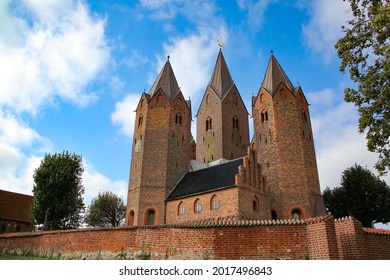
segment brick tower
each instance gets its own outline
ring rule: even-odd
[[[313,137],[307,100],[300,86],[294,87],[273,54],[271,55],[262,85],[257,96],[252,99],[252,113],[254,120],[254,135],[252,145],[257,151],[257,157],[262,166],[263,173],[267,178],[271,209],[270,216],[274,219],[308,218],[325,214],[325,209],[320,189]]]
[[[232,159],[241,157],[247,154],[247,148],[249,145],[249,136],[248,113],[236,86],[233,81],[221,50],[220,49],[217,59],[212,77],[207,87],[197,114],[197,135],[196,158],[198,161],[208,163],[220,159]]]
[[[191,124],[191,102],[185,100],[177,82],[170,63],[168,59],[150,90],[149,93],[143,93],[137,106],[132,151],[126,217],[126,225],[134,225],[165,224],[165,198],[184,174],[189,170],[191,134],[190,128]]]

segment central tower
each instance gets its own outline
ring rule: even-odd
[[[197,115],[197,138],[196,157],[197,161],[208,163],[220,159],[235,159],[246,155],[249,144],[249,135],[248,112],[243,102],[240,94],[232,78],[221,50],[220,49],[211,79],[207,87],[199,108]]]

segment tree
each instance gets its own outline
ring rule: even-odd
[[[39,167],[35,170],[33,175],[34,183],[33,189],[34,197],[34,203],[32,212],[35,224],[43,224],[43,230],[50,230],[76,228],[80,225],[84,208],[83,197],[84,189],[81,176],[84,170],[81,156],[64,151],[52,155],[46,154]]]
[[[109,191],[102,191],[104,192],[99,192],[98,196],[92,200],[92,202],[87,212],[86,218],[86,222],[89,226],[98,227],[102,227],[113,226],[111,227],[119,226],[123,221],[125,217],[125,204],[122,198],[113,193]]]
[[[324,202],[327,209],[335,218],[340,218],[348,216],[352,216],[359,220],[363,225],[365,227],[373,227],[375,223],[386,223],[390,222],[390,189],[385,182],[381,180],[370,171],[362,166],[355,164],[355,165],[343,171],[341,181],[341,186],[333,189],[326,188],[323,193]]]
[[[354,103],[359,112],[359,132],[362,133],[366,132],[367,146],[369,151],[375,152],[379,153],[379,159],[375,166],[380,175],[384,175],[390,169],[390,150],[389,146],[390,132],[390,20],[390,5],[389,1],[383,0],[349,0],[353,18],[348,21],[348,27],[343,26],[342,30],[346,35],[339,40],[335,46],[341,59],[340,71],[344,74],[348,67],[350,77],[357,85],[356,89],[350,88],[346,88],[344,92],[344,98],[346,102]]]

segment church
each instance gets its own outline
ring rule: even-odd
[[[264,77],[257,95],[252,97],[251,114],[247,109],[233,80],[223,54],[220,48],[209,84],[205,86],[205,91],[196,115],[196,141],[191,134],[192,114],[191,101],[184,98],[169,60],[169,57],[148,93],[142,92],[136,111],[130,170],[126,216],[126,226],[172,224],[211,219],[260,220],[277,220],[286,219],[297,220],[320,216],[326,214],[324,203],[321,194],[308,103],[301,87],[293,85],[272,52],[268,64]],[[249,137],[249,117],[253,118],[253,138]]]

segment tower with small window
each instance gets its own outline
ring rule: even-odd
[[[148,93],[143,93],[136,109],[136,116],[133,139],[128,195],[126,218],[126,225],[152,225],[165,223],[165,198],[175,186],[179,180],[189,169],[192,136],[191,131],[191,101],[186,101],[179,87],[170,63],[168,59],[153,85]]]
[[[313,217],[325,214],[325,209],[320,190],[316,158],[309,112],[308,103],[300,86],[295,88],[273,54],[271,55],[262,85],[256,97],[252,101],[252,114],[254,121],[254,134],[251,146],[256,150],[258,160],[262,166],[263,174],[266,176],[271,209],[269,214],[272,219],[301,219],[307,217]]]
[[[237,88],[233,81],[225,60],[221,50],[220,49],[211,79],[206,89],[197,114],[197,136],[196,159],[201,162],[208,163],[220,159],[235,159],[246,155],[249,142],[248,112]]]

